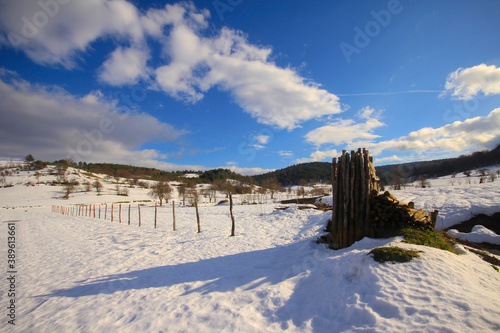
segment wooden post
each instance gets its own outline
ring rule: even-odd
[[[88,205],[85,205],[85,216],[88,216]]]
[[[101,204],[99,204],[98,207],[99,207],[98,218],[101,219]]]
[[[176,231],[176,226],[175,211],[175,201],[172,201],[173,209],[173,231]]]
[[[235,221],[233,213],[233,202],[232,195],[230,192],[229,196],[230,202],[230,214],[232,222],[231,235],[229,236],[235,236]]]
[[[140,204],[138,204],[138,210],[139,224],[139,228],[141,225],[141,217]]]
[[[131,204],[129,204],[128,211],[128,224],[129,226],[131,222],[130,218],[131,208]]]
[[[94,204],[93,207],[93,217],[96,218],[96,208]]]
[[[201,233],[200,219],[199,215],[198,206],[197,200],[195,200],[196,217],[197,219],[198,233]]]
[[[107,204],[105,204],[105,206],[104,219],[107,220]]]
[[[111,207],[111,222],[113,222],[113,214],[114,208],[113,210],[114,207],[112,202]]]
[[[121,223],[121,202],[119,205],[119,223]]]
[[[157,204],[155,201],[155,210],[154,225],[154,229],[158,228],[157,227]]]

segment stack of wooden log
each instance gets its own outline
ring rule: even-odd
[[[373,159],[369,155],[369,151],[365,149],[356,151],[351,151],[351,155],[344,150],[341,157],[333,159],[332,170],[333,198],[333,205],[332,218],[327,228],[330,234],[326,237],[325,242],[329,243],[332,249],[339,249],[347,247],[366,236],[373,236],[374,230],[369,222],[370,213],[369,202],[369,196],[372,190],[378,191],[378,184],[379,180],[376,176],[375,168],[373,164]]]
[[[416,210],[413,202],[405,203],[400,201],[388,191],[382,194],[377,191],[372,191],[370,195],[370,222],[373,228],[376,230],[383,228],[388,229],[401,228],[409,226],[427,229],[434,229],[436,222],[439,210],[435,210],[431,213],[424,212],[423,209]]]
[[[385,232],[407,226],[415,226],[425,228],[434,228],[438,212],[426,213],[422,210],[416,210],[412,203],[406,204],[399,201],[388,192],[380,195],[378,191],[379,180],[376,175],[373,159],[366,149],[348,152],[344,150],[338,160],[334,157],[332,165],[332,174],[333,198],[332,217],[327,226],[328,234],[321,237],[319,241],[326,243],[333,249],[339,249],[347,247],[364,237],[384,237]]]

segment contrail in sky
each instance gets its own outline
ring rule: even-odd
[[[442,91],[440,90],[409,90],[409,91],[389,92],[376,92],[362,93],[342,94],[337,94],[335,95],[343,97],[348,96],[360,96],[381,95],[394,95],[398,94],[419,93],[442,93]]]

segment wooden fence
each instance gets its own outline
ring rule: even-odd
[[[122,223],[123,209],[121,204],[116,204],[112,203],[108,209],[108,204],[79,204],[71,206],[52,205],[52,212],[64,215],[73,216],[91,217],[101,219],[101,215],[107,221],[110,215],[110,221],[112,222],[116,221],[115,216],[116,209],[118,209],[118,221],[116,222]],[[235,222],[233,212],[233,207],[232,196],[230,195],[230,200],[231,236],[235,236]],[[201,228],[200,217],[197,202],[195,202],[196,217],[197,223],[197,229],[198,233],[201,233]],[[172,201],[172,223],[173,231],[176,231],[175,201]],[[158,216],[159,216],[157,204],[155,201],[154,210],[154,220],[153,224],[155,229],[157,228]],[[141,204],[137,204],[137,217],[138,225],[140,228],[142,224],[141,211]],[[131,226],[131,210],[132,204],[128,204],[128,216],[127,220],[123,222]],[[101,209],[104,212],[101,214]]]

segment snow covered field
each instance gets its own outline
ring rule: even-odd
[[[236,237],[229,237],[231,224],[228,206],[201,205],[200,209],[201,233],[197,233],[194,207],[176,207],[176,232],[172,231],[172,209],[170,204],[158,209],[158,229],[153,228],[154,209],[149,202],[141,208],[142,227],[133,219],[132,225],[79,216],[67,216],[51,212],[51,205],[149,200],[146,189],[131,189],[128,198],[112,195],[112,185],[108,184],[106,195],[97,196],[95,192],[72,194],[69,200],[60,200],[60,188],[46,185],[29,186],[19,185],[0,189],[0,247],[3,258],[7,257],[8,221],[15,221],[16,243],[16,327],[7,324],[8,288],[7,258],[2,265],[0,288],[0,308],[4,309],[0,330],[22,332],[336,332],[492,332],[500,330],[500,273],[473,253],[458,255],[432,248],[402,243],[400,238],[382,239],[364,239],[347,249],[332,251],[314,242],[322,233],[330,214],[314,210],[299,210],[294,204],[284,211],[274,211],[278,204],[235,206]],[[417,208],[439,209],[442,227],[470,218],[471,213],[489,213],[500,210],[499,180],[492,183],[451,185],[449,178],[431,180],[431,189],[410,188],[392,192],[402,201],[414,201]],[[372,248],[389,244],[422,251],[419,258],[404,264],[379,264],[366,255]],[[21,173],[8,181],[21,183],[28,175]],[[130,215],[136,216],[138,212],[135,204]]]

